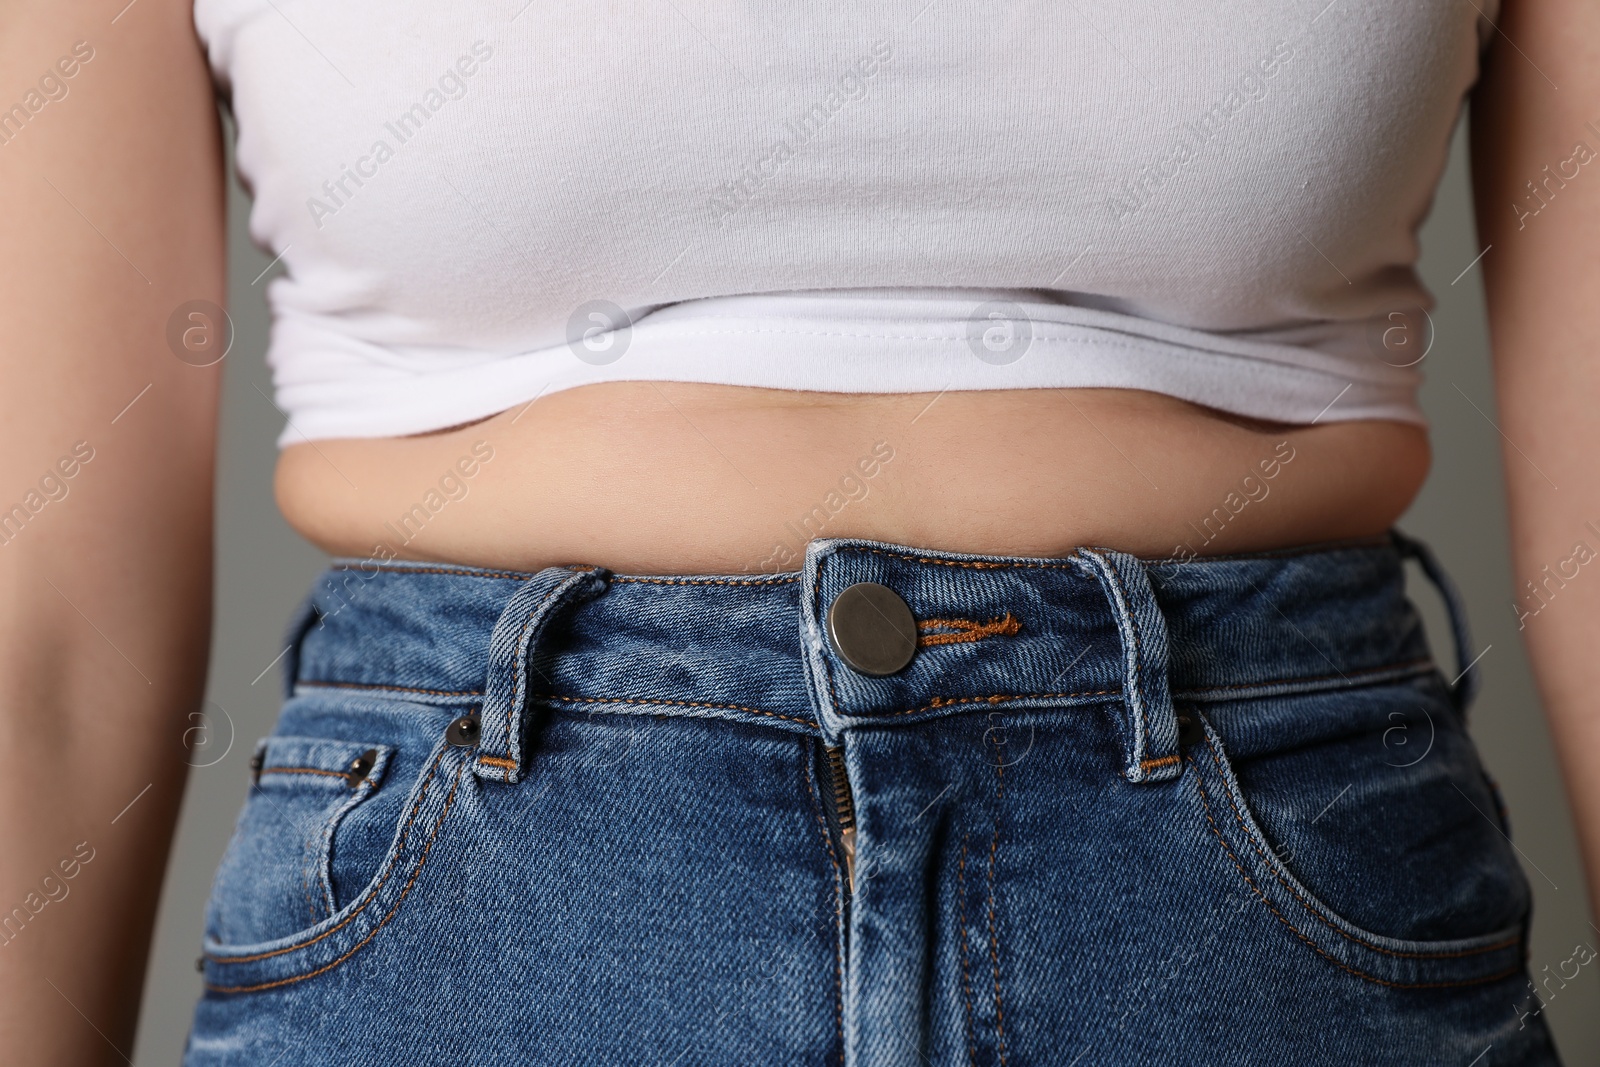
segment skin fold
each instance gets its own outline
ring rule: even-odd
[[[864,537],[931,548],[1018,555],[1065,555],[1079,545],[1107,546],[1147,556],[1224,553],[1380,533],[1403,512],[1429,467],[1427,437],[1419,428],[1389,421],[1289,427],[1249,422],[1149,392],[1100,389],[858,395],[805,393],[689,383],[610,383],[560,392],[469,426],[404,439],[311,441],[285,448],[277,472],[277,500],[299,532],[336,555],[443,560],[524,569],[582,561],[634,573],[752,573],[797,569],[806,536]],[[475,448],[490,458],[441,501],[426,495]]]

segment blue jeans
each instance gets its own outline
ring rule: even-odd
[[[1179,563],[1086,549],[1063,559],[982,558],[846,539],[812,542],[801,573],[750,577],[632,577],[580,566],[524,574],[436,564],[335,562],[317,582],[290,634],[285,707],[251,767],[255,781],[215,880],[205,928],[204,979],[186,1064],[849,1065],[853,1067],[1294,1064],[1556,1064],[1524,962],[1531,893],[1510,847],[1504,813],[1463,725],[1474,672],[1451,684],[1435,664],[1404,586],[1403,560],[1417,555],[1451,603],[1459,664],[1472,658],[1458,602],[1425,549],[1397,534],[1354,543]],[[896,674],[863,673],[828,629],[834,600],[857,582],[887,586],[911,611],[914,650]]]

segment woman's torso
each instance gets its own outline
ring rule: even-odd
[[[287,447],[278,467],[278,502],[292,525],[336,556],[431,559],[527,570],[560,562],[590,562],[633,573],[761,573],[796,569],[810,538],[850,536],[959,551],[1059,557],[1080,544],[1113,547],[1148,557],[1218,554],[1381,532],[1404,511],[1427,473],[1429,454],[1425,430],[1399,422],[1344,422],[1302,427],[1253,426],[1156,394],[1118,389],[842,396],[669,382],[607,384],[566,391],[462,429],[401,439],[323,441]]]
[[[288,268],[272,285],[275,383],[287,414],[278,496],[291,523],[329,551],[525,566],[576,559],[645,570],[787,570],[809,536],[852,535],[987,552],[1053,552],[1092,542],[1149,554],[1214,553],[1380,531],[1404,510],[1428,466],[1413,366],[1429,341],[1415,245],[1486,23],[1469,6],[1421,0],[1398,11],[1363,0],[1185,10],[1147,3],[1112,11],[939,7],[901,12],[706,10],[630,4],[594,11],[400,5],[375,23],[363,6],[200,0],[196,18],[240,123],[239,164],[256,197],[251,230]],[[977,344],[984,293],[1036,295],[1033,347],[991,359]],[[897,294],[970,296],[906,314],[882,331],[800,299],[826,290],[872,297],[848,310],[914,307]],[[619,324],[630,333],[604,355],[574,343],[574,323]]]

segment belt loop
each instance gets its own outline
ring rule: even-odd
[[[491,635],[484,699],[480,715],[481,727],[474,770],[478,777],[511,783],[518,782],[523,765],[523,741],[528,695],[528,655],[556,612],[565,604],[594,597],[606,588],[608,573],[598,568],[549,567],[528,578],[507,603]]]
[[[1124,706],[1130,711],[1124,726],[1129,740],[1124,776],[1134,783],[1175,779],[1181,772],[1177,720],[1170,696],[1168,677],[1168,630],[1144,564],[1127,553],[1101,549],[1079,549],[1079,556],[1093,567],[1112,606],[1124,650]]]
[[[1389,532],[1403,558],[1415,558],[1446,604],[1455,648],[1456,666],[1460,674],[1451,686],[1451,695],[1459,715],[1464,719],[1479,689],[1480,679],[1464,601],[1457,588],[1429,546],[1394,529]]]
[[[849,565],[835,560],[841,546],[851,544],[847,539],[816,538],[806,544],[801,571],[800,611],[799,616],[801,649],[807,685],[824,747],[833,748],[843,745],[845,716],[838,701],[826,646],[825,623],[828,608],[821,600],[826,568]],[[849,582],[846,577],[829,583],[836,592]]]
[[[286,648],[282,654],[284,700],[291,698],[298,678],[303,641],[313,628],[324,628],[327,620],[359,602],[363,584],[376,578],[384,571],[378,561],[369,557],[359,561],[337,556],[313,582],[311,588],[295,610],[285,633]],[[357,573],[361,579],[352,592],[352,581]]]
[[[286,647],[282,656],[281,682],[284,701],[292,698],[298,677],[301,646],[306,635],[314,625],[321,625],[323,614],[315,600],[317,591],[315,586],[299,601],[282,636]],[[325,581],[325,571],[316,581]]]

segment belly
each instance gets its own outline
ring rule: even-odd
[[[602,384],[564,391],[466,426],[405,438],[320,440],[286,447],[279,459],[275,490],[285,518],[304,536],[333,555],[439,561],[527,570],[560,563],[591,563],[627,573],[756,573],[798,570],[807,540],[851,536],[976,554],[1059,556],[1089,544],[1148,557],[1227,554],[1381,533],[1410,505],[1431,463],[1426,431],[1414,425],[1374,421],[1292,426],[1249,422],[1149,392],[1095,389],[843,395],[670,382]]]

